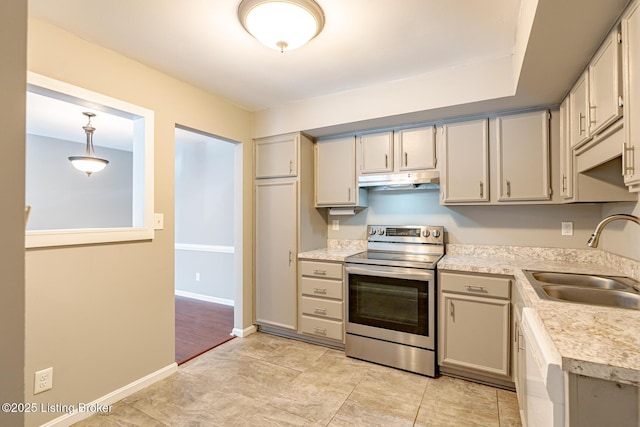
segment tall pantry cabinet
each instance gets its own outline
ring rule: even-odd
[[[300,132],[254,140],[255,179],[254,198],[254,215],[255,219],[254,240],[255,323],[262,329],[278,333],[295,333],[297,329],[297,276],[297,253],[326,246],[326,220],[324,213],[314,207],[314,184],[313,143],[310,138]]]

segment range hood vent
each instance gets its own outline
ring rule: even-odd
[[[439,175],[438,171],[430,170],[413,172],[376,175],[363,175],[358,178],[359,187],[365,187],[370,191],[377,191],[402,190],[406,191],[419,190],[433,190],[439,188]]]

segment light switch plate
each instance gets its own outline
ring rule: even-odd
[[[562,235],[565,236],[572,236],[573,234],[573,222],[569,221],[563,221],[562,224]]]
[[[154,229],[157,230],[163,230],[164,228],[164,215],[161,213],[154,213]]]
[[[339,220],[335,219],[333,220],[332,221],[332,230],[334,231],[338,231],[340,227],[339,226]]]

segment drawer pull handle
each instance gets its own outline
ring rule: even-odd
[[[470,292],[486,292],[485,288],[483,286],[473,285],[468,284],[467,286],[467,290]]]
[[[319,275],[326,276],[327,274],[328,273],[324,270],[315,270],[313,271],[315,275]]]
[[[314,333],[320,335],[325,335],[326,337],[327,332],[325,328],[314,327]]]
[[[327,289],[323,288],[314,288],[314,293],[319,294],[327,294]]]
[[[507,197],[511,197],[511,185],[510,180],[506,180],[506,191]]]
[[[314,308],[314,312],[315,314],[324,315],[326,316],[327,314],[327,309],[321,308]]]

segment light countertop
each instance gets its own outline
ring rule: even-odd
[[[346,257],[354,255],[363,252],[367,250],[367,240],[355,240],[327,239],[327,247],[304,252],[298,254],[298,259],[329,261],[343,262]]]
[[[447,254],[438,264],[438,270],[509,275],[515,278],[514,282],[523,295],[525,305],[536,310],[550,338],[562,357],[562,368],[568,372],[640,386],[640,311],[636,310],[543,300],[539,297],[525,276],[522,270],[533,270],[622,275],[637,278],[639,262],[597,251],[587,250],[569,250],[542,248],[519,248],[481,247],[471,248],[467,245],[451,245],[447,249]]]
[[[304,252],[298,254],[298,259],[312,260],[331,261],[343,262],[347,256],[351,256],[364,251],[362,249],[352,248],[323,248],[310,251]]]

